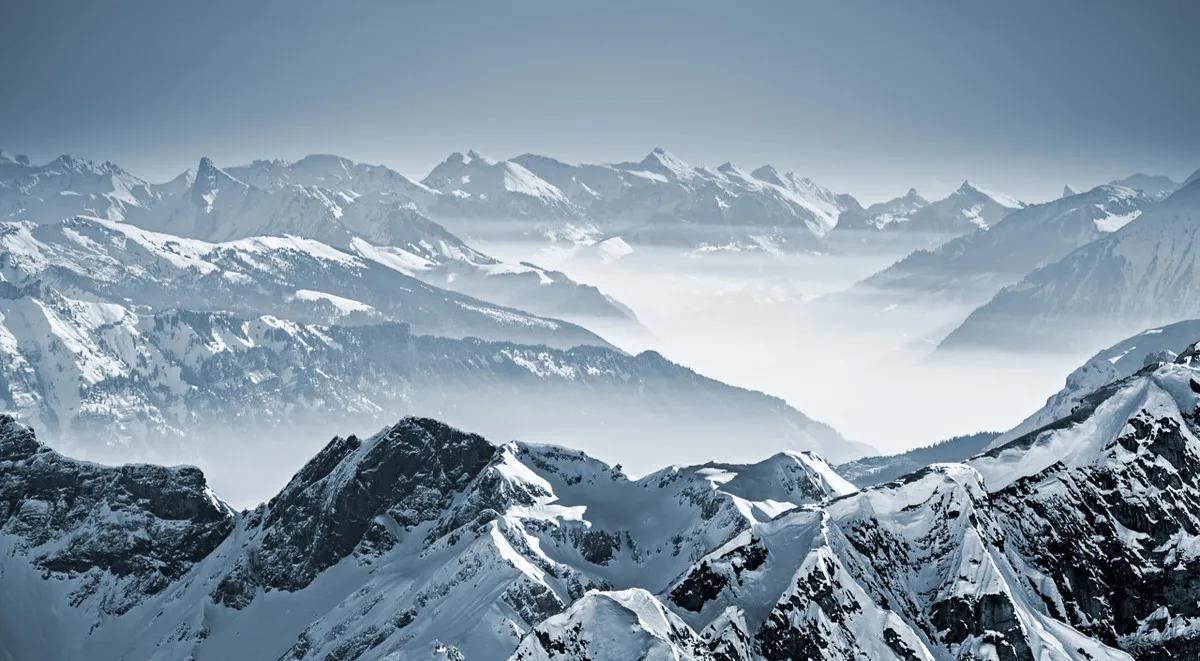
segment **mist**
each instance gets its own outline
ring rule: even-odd
[[[628,257],[607,261],[588,249],[557,247],[535,239],[521,242],[490,240],[470,224],[456,226],[489,252],[562,270],[578,281],[594,285],[633,309],[646,332],[638,334],[599,320],[577,320],[628,352],[652,349],[715,379],[779,396],[804,413],[829,424],[850,439],[867,443],[884,453],[898,452],[956,435],[1012,428],[1062,386],[1065,375],[1100,347],[1070,352],[1023,352],[1021,359],[1005,351],[961,351],[934,356],[935,346],[971,312],[971,306],[949,304],[876,307],[854,301],[832,304],[821,297],[844,289],[896,261],[907,248],[876,252],[783,254],[759,252],[696,252],[673,248],[638,247]]]

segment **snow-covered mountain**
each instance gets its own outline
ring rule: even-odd
[[[148,231],[128,223],[80,217],[53,224],[0,223],[0,277],[19,288],[40,283],[76,299],[148,306],[153,310],[179,309],[229,311],[244,316],[270,315],[303,323],[359,324],[392,321],[408,323],[416,332],[458,337],[468,336],[565,347],[587,344],[607,346],[601,338],[579,326],[496,305],[429,285],[411,276],[390,260],[400,258],[359,244],[367,258],[313,240],[294,237],[257,237],[214,243]]]
[[[1031,271],[1061,258],[1073,250],[1115,231],[1136,218],[1153,204],[1153,200],[1136,190],[1105,184],[1084,193],[1018,209],[985,231],[971,233],[927,250],[918,250],[898,262],[862,281],[841,296],[868,301],[876,310],[924,301],[948,300],[973,307],[984,303],[1004,287],[1015,283]]]
[[[617,238],[628,243],[679,246],[691,249],[754,250],[811,249],[836,223],[843,210],[860,208],[852,197],[831,192],[808,179],[767,166],[749,172],[726,163],[716,168],[696,167],[657,147],[640,161],[605,164],[574,164],[530,153],[505,161],[496,161],[471,152],[466,155],[454,153],[422,182],[444,194],[430,212],[437,217],[464,217],[494,221],[488,226],[472,225],[472,233],[521,233],[586,244]]]
[[[848,210],[840,215],[837,225],[838,232],[881,230],[894,223],[907,221],[909,216],[928,205],[929,201],[920,195],[915,188],[910,188],[905,195],[882,202],[876,203],[858,211]]]
[[[97,163],[70,155],[63,155],[43,165],[33,165],[28,157],[0,152],[0,220],[36,220],[40,222],[51,222],[76,215],[83,214],[121,221],[131,212],[144,208],[157,202],[158,194],[151,185],[110,162]]]
[[[465,154],[456,151],[431,171],[421,183],[444,194],[432,211],[442,217],[481,218],[495,220],[519,219],[542,220],[579,220],[585,213],[557,188],[516,161],[511,160],[497,161],[472,150]]]
[[[109,468],[68,459],[41,446],[26,427],[0,418],[0,627],[14,659],[47,658],[179,658],[724,659],[1064,659],[1192,658],[1199,650],[1195,538],[1200,508],[1200,352],[1194,347],[1101,388],[1069,416],[961,463],[937,464],[869,490],[856,491],[815,455],[787,452],[750,465],[712,464],[668,468],[636,480],[577,451],[515,442],[498,446],[428,419],[408,418],[369,438],[337,437],[305,465],[274,499],[238,514],[212,495],[198,470],[136,466]]]
[[[1112,233],[1075,250],[1058,260],[1032,272],[1015,284],[1005,288],[974,312],[942,342],[941,349],[984,347],[1028,348],[1033,347],[1086,351],[1095,346],[1103,346],[1140,329],[1200,316],[1200,280],[1194,276],[1200,269],[1200,251],[1195,249],[1200,238],[1200,182],[1193,182],[1145,211],[1141,216]]]
[[[227,170],[216,167],[210,159],[202,158],[198,167],[165,184],[149,185],[108,162],[99,166],[85,160],[65,156],[38,168],[14,157],[0,156],[0,216],[49,225],[80,215],[127,222],[163,234],[220,242],[267,236],[293,236],[321,242],[396,269],[429,284],[541,315],[613,319],[636,325],[631,311],[593,287],[577,283],[562,273],[523,263],[505,261],[479,252],[424,215],[422,208],[429,206],[439,194],[385,167],[362,164],[335,156],[313,155],[295,162],[261,161]]]
[[[930,202],[911,188],[906,195],[862,209],[850,209],[841,215],[836,228],[824,238],[824,245],[831,250],[845,253],[894,254],[902,256],[915,250],[932,248],[952,239],[984,230],[997,224],[1013,211],[1023,208],[1026,204],[1009,196],[982,188],[970,181],[964,181],[960,187],[943,199]]]
[[[561,351],[539,346],[416,335],[403,325],[311,325],[272,316],[238,316],[227,312],[165,311],[71,299],[44,285],[19,288],[0,282],[0,407],[45,431],[48,440],[83,457],[107,461],[193,462],[217,469],[223,488],[239,482],[238,465],[258,465],[258,478],[247,491],[229,494],[241,499],[256,486],[285,478],[294,465],[278,456],[303,456],[315,448],[295,444],[297,438],[316,438],[345,429],[371,429],[410,412],[431,415],[499,437],[565,443],[645,471],[670,461],[754,458],[781,448],[816,449],[838,461],[864,455],[870,448],[844,440],[833,430],[771,397],[708,379],[650,352],[634,356],[596,346]],[[741,433],[752,437],[717,453],[725,439]]]
[[[1141,370],[1174,360],[1200,336],[1200,320],[1186,320],[1164,326],[1145,330],[1098,352],[1067,376],[1064,387],[1047,399],[1046,404],[1012,429],[998,436],[991,444],[1000,445],[1071,415],[1085,398],[1108,384],[1128,378]]]
[[[661,588],[704,553],[785,509],[853,491],[817,457],[805,454],[778,455],[761,464],[672,467],[636,480],[575,450],[513,443],[497,446],[429,419],[408,418],[369,438],[336,438],[306,464],[272,501],[240,515],[214,497],[197,469],[142,466],[109,468],[65,458],[38,444],[28,428],[0,417],[0,545],[0,626],[10,658],[75,658],[86,648],[89,658],[383,658],[426,658],[446,653],[481,659],[504,658],[516,650],[523,633],[593,590],[638,583]],[[634,608],[654,607],[654,597],[634,594],[622,601]]]

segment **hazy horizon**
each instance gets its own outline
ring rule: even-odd
[[[928,197],[940,197],[968,179],[1032,202],[1055,198],[1066,183],[1080,190],[1140,171],[1182,179],[1200,166],[1200,135],[1190,123],[1200,112],[1200,87],[1190,83],[1188,64],[1200,60],[1200,43],[1186,36],[1200,21],[1200,5],[1180,2],[1157,3],[1152,13],[1135,4],[1110,2],[1007,3],[1003,5],[766,3],[754,9],[720,3],[467,5],[422,2],[305,6],[303,11],[279,2],[182,4],[51,2],[1,10],[0,55],[14,63],[0,107],[0,148],[44,161],[64,152],[114,162],[151,181],[168,180],[206,155],[225,165],[265,158],[295,159],[310,153],[334,153],[359,161],[384,164],[418,180],[451,151],[477,150],[501,159],[532,151],[579,163],[637,159],[658,145],[697,165],[715,166],[727,160],[748,169],[768,162],[870,203],[916,188]]]

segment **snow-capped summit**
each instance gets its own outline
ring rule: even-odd
[[[465,155],[456,151],[431,171],[422,184],[443,193],[430,209],[434,214],[449,217],[472,217],[500,219],[506,218],[539,220],[580,218],[584,214],[558,188],[531,172],[521,164],[511,160],[497,161],[472,150]]]
[[[1068,197],[1079,194],[1079,191],[1068,184],[1064,185],[1061,197]]]
[[[929,202],[912,189],[902,197],[873,205],[865,209],[848,211],[839,218],[837,230],[832,238],[853,245],[857,243],[880,244],[899,241],[903,246],[915,241],[917,245],[934,246],[950,238],[986,229],[997,223],[1014,210],[1022,208],[1025,204],[1007,195],[990,191],[966,179],[957,189],[941,200]]]
[[[672,178],[684,180],[692,178],[695,174],[694,168],[678,157],[660,147],[656,147],[639,162],[642,169]]]
[[[215,166],[210,158],[202,156],[192,178],[192,183],[190,195],[193,203],[207,212],[212,211],[218,196],[224,192],[227,196],[243,197],[249,189],[248,185]]]

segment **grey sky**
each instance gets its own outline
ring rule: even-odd
[[[43,160],[64,152],[114,161],[149,179],[166,179],[208,154],[221,163],[329,152],[389,165],[418,179],[450,151],[472,148],[500,157],[532,151],[579,161],[635,160],[658,144],[699,165],[732,162],[749,168],[768,161],[869,201],[917,187],[928,194],[943,194],[965,178],[1033,200],[1056,196],[1064,183],[1084,187],[1140,169],[1181,178],[1200,166],[1200,3],[1183,1],[933,2],[541,2],[56,2],[0,0],[0,147]]]

